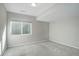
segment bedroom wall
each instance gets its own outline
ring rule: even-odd
[[[79,20],[77,19],[71,19],[67,20],[63,20],[55,21],[54,23],[50,23],[50,40],[55,42],[69,46],[74,47],[79,49],[79,39],[78,41],[79,37],[79,31],[78,33],[79,29],[79,25],[78,24]]]
[[[77,3],[58,3],[56,4],[47,10],[47,12],[45,12],[36,19],[43,21],[41,20],[45,21],[50,22],[49,29],[49,37],[51,41],[65,45],[77,48],[79,49],[79,4]]]
[[[5,8],[3,5],[3,4],[0,3],[0,55],[1,53],[2,55],[5,50],[7,46],[6,41],[6,35],[5,33],[5,38],[3,40],[3,36],[4,30],[6,25],[7,15]],[[6,34],[6,31],[5,32]]]
[[[29,44],[33,43],[40,42],[48,40],[49,36],[48,38],[49,34],[48,33],[47,35],[45,34],[49,32],[48,27],[49,27],[49,23],[45,22],[36,21],[36,17],[32,16],[19,14],[15,13],[8,12],[8,47],[10,47],[22,45]],[[12,35],[10,34],[10,30],[9,26],[10,26],[9,22],[14,19],[12,19],[13,17],[16,21],[19,20],[17,21],[22,21],[31,22],[32,24],[32,35],[27,35],[29,36],[25,35]]]
[[[54,42],[69,46],[76,48],[78,48],[79,50],[79,10],[78,12],[79,8],[79,4],[59,4],[61,5],[57,5],[59,6],[55,8],[56,10],[57,11],[53,14],[56,16],[52,17],[53,22],[52,20],[50,23],[50,31],[49,36],[50,34],[50,40]]]

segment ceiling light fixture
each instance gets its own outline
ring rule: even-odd
[[[32,6],[35,7],[36,7],[36,3],[32,3]]]

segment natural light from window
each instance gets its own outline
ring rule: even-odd
[[[13,35],[22,35],[26,34],[27,35],[31,35],[32,33],[32,23],[24,22],[15,21],[11,21],[10,24],[10,33]]]

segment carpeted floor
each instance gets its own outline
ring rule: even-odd
[[[42,42],[37,44],[27,45],[15,47],[10,48],[6,49],[6,53],[5,51],[4,56],[79,56],[79,50],[71,47],[66,46],[52,42],[48,41],[50,42]]]

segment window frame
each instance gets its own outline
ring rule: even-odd
[[[32,35],[32,22],[23,21],[19,21],[14,20],[10,21],[10,34],[13,35]],[[16,22],[21,23],[21,34],[12,34],[12,22]],[[23,24],[27,24],[30,25],[30,33],[28,34],[23,34]]]

